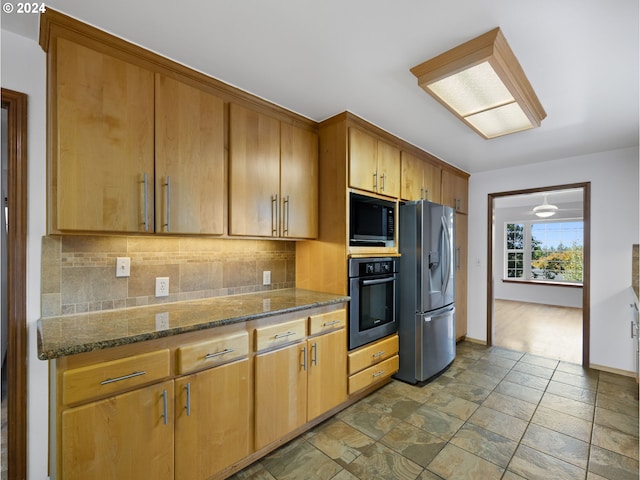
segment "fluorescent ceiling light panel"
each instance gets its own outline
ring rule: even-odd
[[[487,139],[539,126],[546,114],[515,56],[508,45],[499,27],[489,32],[444,53],[411,69],[421,87],[478,133]]]

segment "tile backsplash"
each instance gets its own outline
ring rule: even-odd
[[[42,290],[41,317],[79,313],[252,292],[295,287],[295,241],[194,238],[104,237],[98,236],[44,236],[42,242]],[[117,257],[131,257],[130,277],[115,277]],[[169,297],[155,298],[155,277],[169,277]],[[271,285],[263,286],[263,273],[271,270]]]

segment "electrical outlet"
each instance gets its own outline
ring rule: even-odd
[[[116,262],[116,277],[130,277],[130,271],[131,261],[130,257],[117,257]]]
[[[169,295],[169,277],[157,277],[156,280],[155,297],[165,297]]]
[[[263,285],[270,285],[271,283],[271,271],[263,271]]]
[[[167,312],[163,312],[161,313],[157,313],[155,316],[156,327],[156,331],[167,330],[169,327],[169,313]]]

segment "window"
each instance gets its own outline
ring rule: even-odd
[[[524,224],[514,224],[508,223],[506,230],[506,268],[507,278],[524,278]]]
[[[505,278],[527,280],[564,283],[582,283],[583,267],[583,221],[548,221],[539,222],[505,223]]]

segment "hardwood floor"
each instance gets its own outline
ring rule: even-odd
[[[494,328],[493,341],[494,345],[506,348],[579,364],[582,362],[582,308],[563,307],[496,299],[494,305],[494,315],[493,324]]]

